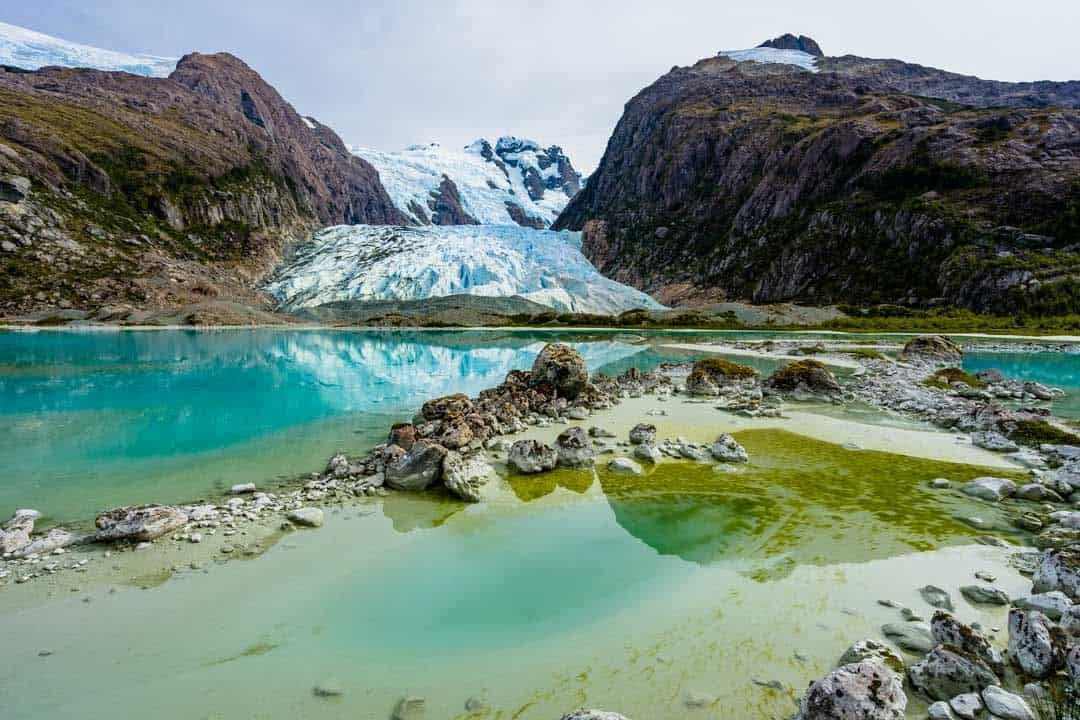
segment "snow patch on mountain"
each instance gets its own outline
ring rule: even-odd
[[[414,222],[423,225],[460,224],[461,213],[448,213],[446,205],[459,202],[461,211],[475,224],[514,225],[542,228],[549,227],[581,187],[581,177],[559,146],[544,147],[532,140],[507,136],[499,138],[494,147],[488,140],[480,139],[461,149],[444,147],[436,143],[410,146],[402,151],[388,152],[354,146],[351,151],[373,165],[396,206]]]
[[[662,309],[649,295],[601,276],[581,252],[581,233],[548,231],[507,225],[406,227],[358,225],[330,227],[315,234],[313,241],[299,250],[295,259],[277,271],[266,288],[287,311],[341,301],[412,300],[462,294],[495,297],[520,296],[558,311],[613,314],[636,308]]]
[[[812,54],[798,50],[779,49],[764,47],[759,47],[750,49],[727,51],[721,51],[719,55],[728,57],[738,62],[751,61],[761,63],[783,64],[794,65],[814,73],[818,72],[816,65],[817,58]]]
[[[13,25],[0,22],[0,64],[31,70],[49,66],[88,68],[110,71],[121,71],[152,77],[167,77],[175,69],[178,59],[147,55],[133,55],[75,43]]]

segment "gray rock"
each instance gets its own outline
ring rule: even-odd
[[[45,535],[32,538],[30,542],[15,552],[13,557],[20,558],[35,555],[47,554],[59,549],[68,547],[78,542],[79,537],[61,528],[52,528]]]
[[[950,708],[949,704],[944,701],[938,701],[933,703],[928,707],[927,714],[929,720],[955,720],[955,716]]]
[[[1080,644],[1075,644],[1068,649],[1066,656],[1066,669],[1068,676],[1070,682],[1074,688],[1080,686]]]
[[[919,662],[909,667],[908,677],[913,687],[933,700],[948,700],[962,693],[980,691],[987,686],[1000,683],[997,676],[983,661],[954,647],[938,646],[932,650]]]
[[[324,514],[321,509],[312,507],[303,507],[289,511],[285,517],[294,524],[315,528],[322,526],[324,522]]]
[[[442,445],[426,440],[418,440],[402,457],[386,466],[385,475],[386,484],[394,489],[408,491],[422,491],[438,483],[442,478],[443,462],[448,451]]]
[[[920,594],[924,600],[926,602],[933,607],[952,611],[954,607],[949,593],[943,589],[932,585],[927,585],[919,590]]]
[[[710,449],[712,456],[718,461],[732,463],[743,463],[748,462],[748,453],[731,435],[725,433],[720,436],[712,445]]]
[[[589,376],[587,365],[579,352],[568,345],[557,343],[552,343],[545,346],[538,355],[532,367],[530,383],[536,387],[553,389],[559,397],[574,400],[587,387]]]
[[[1053,625],[1045,615],[1037,611],[1027,611],[1014,608],[1009,611],[1009,640],[1008,647],[1010,659],[1024,674],[1037,679],[1045,678],[1063,666],[1066,640],[1064,631]]]
[[[995,452],[1015,452],[1020,448],[1017,444],[1000,433],[993,431],[974,432],[971,436],[972,445]]]
[[[629,439],[631,443],[636,445],[647,444],[654,444],[656,437],[657,429],[655,425],[644,423],[639,423],[629,431]]]
[[[870,659],[842,666],[811,685],[802,699],[796,720],[903,720],[907,702],[901,676],[880,661]]]
[[[1012,600],[1012,605],[1022,610],[1036,610],[1042,612],[1051,620],[1056,621],[1060,620],[1063,614],[1072,604],[1071,600],[1063,593],[1059,591],[1044,592],[1019,597]]]
[[[556,440],[556,446],[559,466],[570,468],[581,468],[590,467],[594,463],[595,453],[584,431],[578,427],[572,427],[560,434]]]
[[[949,700],[950,707],[957,716],[963,720],[974,720],[983,709],[983,702],[979,693],[972,692],[958,695]]]
[[[608,470],[620,474],[639,475],[643,475],[643,469],[639,464],[628,458],[616,458],[608,463]]]
[[[886,644],[873,639],[863,639],[852,645],[841,657],[837,665],[841,666],[860,662],[864,660],[878,660],[897,673],[904,673],[904,660],[896,651]]]
[[[1004,478],[988,477],[979,477],[960,488],[967,495],[990,501],[996,502],[1011,496],[1016,492],[1016,484],[1010,480]]]
[[[140,542],[148,542],[180,528],[188,522],[188,516],[182,509],[173,506],[151,505],[140,505],[117,508],[103,513],[96,518],[97,531],[93,537],[95,541],[103,542],[121,540]]]
[[[999,605],[1008,605],[1010,600],[1007,594],[1002,590],[996,587],[980,585],[967,585],[960,588],[961,594],[970,602],[976,604]]]
[[[5,175],[0,177],[0,201],[19,203],[28,197],[31,189],[31,181],[26,177],[14,175]]]
[[[591,426],[588,431],[589,436],[595,438],[612,438],[616,437],[616,434],[605,428],[597,426]]]
[[[576,406],[568,409],[566,414],[568,418],[575,420],[584,420],[588,418],[589,414],[588,410],[582,407],[576,407]]]
[[[1020,499],[1039,502],[1039,501],[1064,502],[1060,494],[1040,483],[1029,483],[1021,486],[1016,490],[1015,497]]]
[[[253,483],[234,484],[229,490],[229,494],[233,495],[250,494],[256,492],[256,485]]]
[[[443,483],[454,495],[468,502],[479,502],[481,498],[481,489],[495,472],[481,452],[468,452],[448,451],[443,461]]]
[[[954,647],[985,662],[996,674],[1000,674],[1004,669],[1004,663],[1001,652],[991,644],[989,640],[977,629],[961,622],[951,614],[942,610],[937,610],[931,622],[931,634],[936,644]]]
[[[902,649],[916,653],[927,653],[935,646],[930,629],[925,623],[914,623],[898,622],[882,625],[882,631],[884,635]]]
[[[982,690],[982,699],[988,711],[1002,720],[1036,720],[1034,713],[1022,697],[1006,691],[995,684]]]
[[[562,720],[627,720],[629,719],[619,713],[595,710],[580,709],[563,716]]]
[[[522,474],[532,474],[549,471],[555,468],[558,462],[558,453],[554,448],[537,440],[530,439],[515,441],[510,449],[507,463],[511,469]]]
[[[1075,601],[1080,597],[1080,547],[1064,547],[1044,551],[1041,555],[1033,577],[1033,592],[1038,593],[1059,590]]]
[[[655,464],[659,462],[662,457],[662,453],[652,444],[643,443],[639,445],[635,446],[633,453],[634,458],[640,461]]]

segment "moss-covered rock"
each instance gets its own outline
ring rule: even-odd
[[[900,355],[900,359],[905,361],[916,360],[926,360],[940,362],[960,362],[963,358],[963,352],[959,345],[947,337],[940,335],[927,335],[914,338],[906,343]]]
[[[801,392],[815,395],[834,396],[842,393],[842,387],[825,365],[817,360],[807,359],[788,363],[777,370],[764,381],[764,386],[769,389],[785,393]]]

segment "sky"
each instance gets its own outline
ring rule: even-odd
[[[688,65],[717,51],[751,47],[787,31],[815,38],[827,54],[895,58],[1000,80],[1080,79],[1076,29],[1080,27],[1080,1],[1044,0],[1035,6],[1010,0],[911,0],[883,3],[868,0],[687,0],[531,0],[404,0],[348,2],[344,0],[169,0],[36,0],[0,7],[0,20],[77,42],[125,52],[178,56],[190,51],[231,51],[257,70],[302,112],[336,129],[346,143],[391,150],[426,141],[462,146],[476,138],[513,134],[563,146],[579,169],[594,169],[627,100],[675,65]]]

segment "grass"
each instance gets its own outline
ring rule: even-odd
[[[857,348],[857,349],[845,351],[845,353],[857,359],[868,360],[882,360],[886,359],[884,355],[878,351],[867,348]]]
[[[758,373],[754,368],[719,358],[706,358],[695,362],[693,371],[701,371],[713,378],[722,378],[736,380],[756,377]]]
[[[1031,446],[1037,446],[1044,443],[1053,444],[1080,445],[1080,436],[1056,426],[1044,420],[1013,420],[1014,429],[1008,434],[1009,438],[1019,443]]]
[[[1029,703],[1038,720],[1080,720],[1080,693],[1063,680],[1059,680],[1050,683],[1045,696],[1031,699]]]
[[[929,387],[933,387],[945,390],[952,390],[955,383],[961,383],[973,388],[980,388],[986,385],[974,376],[958,368],[943,368],[938,370],[929,378],[922,383]]]

